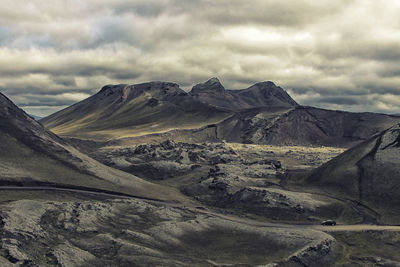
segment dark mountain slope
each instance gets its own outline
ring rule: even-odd
[[[306,184],[317,186],[332,194],[348,197],[372,208],[378,213],[378,217],[384,222],[392,223],[399,222],[400,198],[400,124],[398,124],[353,148],[345,152],[322,166],[313,172],[305,181]]]
[[[211,142],[224,140],[228,142],[254,144],[290,145],[309,146],[328,146],[349,148],[366,140],[372,136],[393,125],[400,122],[400,117],[373,113],[355,113],[325,110],[309,107],[286,108],[282,107],[266,107],[243,110],[234,114],[219,123],[207,125],[199,128],[189,129],[176,129],[161,133],[155,133],[133,137],[121,138],[97,144],[101,146],[114,145],[125,145],[147,143],[157,143],[169,140],[180,142],[199,143],[207,141]],[[74,144],[86,146],[81,142],[75,140]],[[89,147],[93,147],[92,142],[88,142]]]
[[[395,124],[400,122],[400,117],[382,114],[368,113],[356,113],[326,110],[316,108],[299,106],[295,108],[275,107],[254,108],[240,111],[236,113],[222,122],[198,129],[192,130],[171,131],[165,134],[157,135],[152,135],[151,138],[138,138],[137,142],[150,142],[152,138],[156,141],[171,139],[179,141],[196,140],[197,142],[221,140],[225,140],[229,142],[261,144],[286,145],[317,146],[349,147],[353,146],[390,127]]]
[[[66,186],[91,188],[95,190],[104,190],[151,197],[156,192],[160,198],[166,199],[170,195],[175,194],[173,190],[152,184],[132,175],[107,167],[79,152],[53,133],[49,132],[40,124],[16,106],[7,98],[0,93],[0,185],[29,185],[48,184]]]
[[[241,133],[234,136],[228,134],[220,136],[230,141],[263,144],[290,145],[317,145],[330,146],[349,147],[363,141],[400,121],[400,117],[381,114],[369,113],[354,113],[348,112],[327,110],[309,107],[297,107],[293,109],[266,109],[250,110],[234,117],[218,125],[222,129],[219,131],[227,133],[234,131]]]

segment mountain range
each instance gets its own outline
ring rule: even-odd
[[[226,90],[216,77],[203,83],[196,85],[187,93],[174,83],[162,82],[154,82],[132,85],[107,85],[96,94],[67,108],[40,120],[43,125],[61,137],[86,139],[103,142],[108,141],[125,143],[159,142],[169,140],[199,142],[214,140],[223,140],[234,142],[259,144],[327,146],[350,147],[390,127],[400,121],[400,116],[371,113],[356,113],[327,110],[299,105],[280,87],[271,82],[261,82],[242,90]]]

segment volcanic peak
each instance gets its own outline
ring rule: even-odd
[[[220,93],[225,91],[225,89],[217,77],[214,77],[203,83],[200,83],[196,85],[192,88],[192,93],[196,93],[206,91],[210,92],[211,91]]]

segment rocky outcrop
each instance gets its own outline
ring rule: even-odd
[[[194,197],[198,200],[209,205],[243,211],[276,220],[307,220],[309,217],[321,215],[324,209],[328,208],[331,203],[318,200],[311,194],[296,192],[291,192],[281,188],[278,181],[279,173],[280,168],[276,168],[276,162],[271,161],[265,164],[257,164],[244,166],[237,164],[219,164],[209,171],[208,175],[200,180],[197,184],[182,187],[183,192]]]
[[[109,149],[105,148],[91,154],[96,159],[107,165],[129,172],[136,175],[150,179],[159,180],[185,175],[202,166],[206,166],[241,161],[241,159],[233,150],[222,143],[215,143],[194,144],[178,142],[178,143],[168,140],[159,144],[145,144],[134,147],[130,147],[119,149]]]
[[[241,208],[250,212],[268,217],[277,220],[296,220],[305,219],[318,213],[317,210],[326,208],[329,204],[325,202],[317,200],[310,194],[297,192],[292,192],[276,188],[262,188],[246,187],[235,193],[225,200],[224,206],[229,207]]]
[[[275,266],[280,267],[297,267],[297,266],[301,267],[306,266],[311,267],[328,266],[337,259],[340,254],[338,245],[335,239],[329,236],[326,237],[326,238],[309,246],[293,255],[285,261],[280,263]]]

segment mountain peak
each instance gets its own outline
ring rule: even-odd
[[[219,83],[220,83],[219,79],[217,77],[213,77],[211,78],[207,81],[205,82],[208,83],[212,84]]]
[[[1,93],[0,94],[0,119],[5,119],[10,120],[10,118],[21,117],[31,120],[32,118],[27,115],[24,111],[16,106],[8,97]]]
[[[262,87],[260,86],[265,87],[277,87],[274,82],[270,81],[262,81],[264,82],[259,82],[254,85],[256,85]]]
[[[274,82],[270,81],[264,81],[262,82],[258,82],[254,84],[248,88],[246,89],[250,89],[265,90],[267,89],[272,90],[284,90],[281,87],[277,86]]]
[[[257,83],[242,91],[245,95],[250,93],[258,95],[259,98],[264,99],[262,102],[266,105],[270,105],[273,103],[271,102],[276,102],[275,105],[280,105],[287,106],[285,105],[294,106],[298,106],[298,105],[290,96],[286,91],[271,81],[263,81],[265,82],[261,82]],[[267,99],[267,102],[263,101]]]
[[[217,77],[214,77],[210,79],[203,83],[200,83],[196,85],[192,88],[192,92],[210,91],[219,92],[224,92],[225,90],[224,86],[221,83]]]

